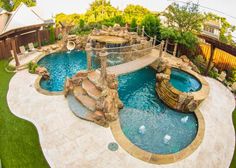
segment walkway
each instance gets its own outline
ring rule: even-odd
[[[229,167],[234,152],[235,140],[235,134],[232,119],[232,112],[235,106],[233,95],[220,83],[213,79],[206,78],[211,88],[209,97],[202,104],[201,109],[205,122],[205,135],[202,143],[196,151],[188,157],[178,162],[171,164],[158,166],[144,162],[133,157],[120,147],[115,153],[107,149],[108,144],[115,141],[110,129],[104,128],[90,122],[83,121],[74,115],[69,109],[66,99],[62,96],[46,96],[39,93],[35,90],[34,85],[37,76],[29,73],[25,70],[17,73],[11,80],[7,98],[10,109],[15,115],[28,120],[34,123],[38,130],[40,139],[41,146],[47,160],[52,168],[56,167],[59,168],[63,167],[78,168],[110,168],[129,168],[133,167],[138,168],[152,168],[156,167],[167,168],[197,168],[201,167],[214,168],[224,168]]]
[[[136,71],[145,67],[153,63],[158,58],[159,54],[159,50],[157,49],[152,49],[152,52],[148,55],[146,55],[137,59],[136,60],[125,63],[119,65],[113,66],[107,68],[107,73],[110,74],[115,74],[116,76],[125,74]]]

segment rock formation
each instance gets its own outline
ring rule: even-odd
[[[165,66],[164,72],[162,67],[157,68],[161,71],[161,73],[157,73],[156,78],[157,81],[156,86],[156,91],[159,97],[170,107],[177,110],[184,112],[193,112],[199,105],[204,99],[202,98],[200,99],[195,96],[191,93],[188,93],[182,92],[173,87],[169,82],[171,73],[171,67]]]
[[[107,75],[106,82],[103,82],[102,88],[100,82],[100,74],[95,71],[81,71],[71,78],[67,78],[65,84],[64,93],[66,97],[69,94],[74,94],[75,98],[83,105],[89,110],[92,111],[92,118],[84,118],[84,119],[92,121],[96,123],[101,126],[108,127],[110,122],[115,121],[118,117],[118,113],[121,108],[123,108],[123,104],[119,98],[118,92],[117,90],[118,86],[118,82],[115,75]]]

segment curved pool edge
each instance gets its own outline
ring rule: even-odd
[[[149,163],[156,164],[168,164],[176,162],[181,160],[192,154],[200,145],[203,139],[205,130],[205,122],[202,114],[200,110],[196,109],[194,112],[196,116],[198,123],[198,129],[197,134],[193,141],[187,147],[176,153],[170,154],[157,154],[146,151],[140,148],[131,142],[126,136],[123,132],[120,123],[119,119],[111,123],[110,124],[110,128],[113,135],[115,139],[122,148],[127,152],[134,157]]]
[[[196,72],[190,69],[183,67],[174,66],[174,68],[179,69],[191,75],[197,79],[200,83],[201,84],[201,88],[197,91],[192,92],[188,93],[185,94],[191,94],[194,98],[196,100],[204,99],[203,100],[209,95],[210,90],[208,82],[202,77],[204,76],[202,76]],[[186,93],[179,90],[174,87],[172,89],[179,93],[183,94]]]
[[[40,81],[42,80],[42,76],[38,76],[36,80],[35,81],[34,86],[36,90],[40,93],[44,95],[51,96],[53,96],[64,95],[64,91],[56,92],[49,91],[44,89],[40,86]]]

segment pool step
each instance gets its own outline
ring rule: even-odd
[[[84,79],[86,80],[83,80],[82,84],[82,88],[86,91],[89,96],[94,99],[97,100],[101,97],[101,91],[93,84],[95,83],[93,83],[88,79]]]
[[[88,96],[86,92],[81,86],[78,86],[74,88],[74,95],[79,102],[80,102],[86,107],[90,110],[93,111],[95,111],[96,107],[95,109],[96,105],[96,101],[92,98]]]
[[[67,97],[69,107],[74,114],[78,117],[85,120],[90,121],[94,121],[93,116],[94,112],[92,112],[85,107],[79,102],[78,101],[73,95],[69,94]]]

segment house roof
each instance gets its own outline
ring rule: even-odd
[[[15,29],[22,28],[35,25],[39,25],[44,24],[44,21],[34,12],[23,3],[21,3],[16,10],[12,15],[5,26],[3,33],[5,33]]]
[[[52,23],[54,22],[48,22],[48,20],[45,20],[37,13],[31,8],[27,7],[24,3],[21,3],[17,8],[15,11],[11,12],[11,15],[4,28],[1,34],[0,33],[0,38],[6,36],[15,32],[19,32],[22,30],[27,31],[27,29],[39,28],[44,25],[47,25]]]

